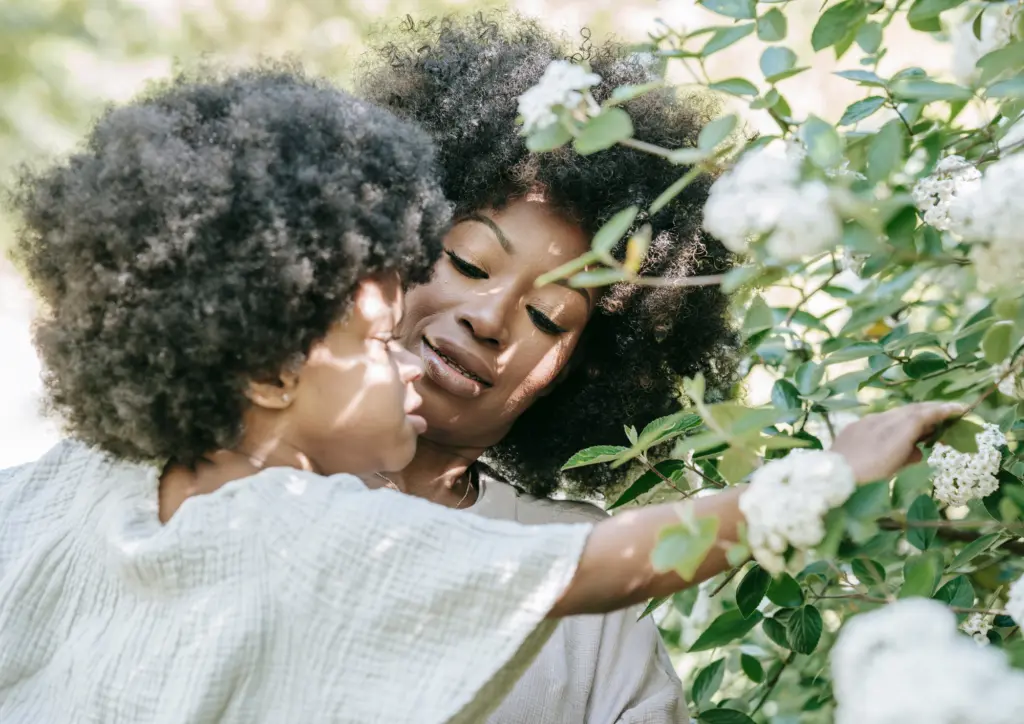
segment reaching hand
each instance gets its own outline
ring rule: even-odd
[[[831,450],[843,455],[852,468],[858,482],[862,483],[889,478],[903,467],[921,459],[916,444],[930,434],[937,425],[948,418],[964,414],[965,407],[957,403],[928,402],[911,404],[884,412],[867,416],[843,429],[837,436]]]

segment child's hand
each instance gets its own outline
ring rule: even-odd
[[[932,432],[936,426],[947,418],[963,414],[966,407],[957,403],[930,402],[912,404],[877,414],[869,415],[843,429],[836,438],[831,450],[843,455],[851,467],[859,483],[887,479],[903,467],[921,459],[916,444]]]

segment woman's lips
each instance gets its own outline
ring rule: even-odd
[[[421,339],[421,358],[424,363],[426,376],[443,389],[457,396],[471,398],[479,396],[488,386],[470,377],[466,373],[447,360],[424,339]]]

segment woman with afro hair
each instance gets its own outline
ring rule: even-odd
[[[503,12],[414,22],[411,17],[380,38],[362,67],[357,92],[423,127],[438,145],[444,192],[455,205],[456,224],[444,241],[444,254],[431,281],[409,292],[403,331],[404,344],[422,355],[427,373],[418,385],[429,426],[412,464],[401,472],[378,475],[378,483],[487,516],[536,523],[601,519],[606,514],[594,505],[545,499],[559,488],[577,496],[597,496],[622,477],[600,465],[559,471],[573,453],[590,445],[624,443],[623,425],[642,426],[679,408],[675,390],[682,377],[702,373],[720,394],[729,387],[736,339],[729,323],[726,297],[715,287],[640,287],[624,283],[581,293],[556,284],[535,290],[533,279],[588,250],[590,237],[615,213],[633,203],[644,209],[685,170],[648,154],[619,146],[584,158],[568,148],[545,154],[530,154],[516,124],[518,96],[537,83],[550,62],[574,55],[571,45],[530,20]],[[494,723],[688,722],[685,698],[654,623],[634,611],[566,620],[490,722]],[[653,237],[641,273],[671,278],[722,273],[731,265],[726,249],[700,229],[708,183],[696,182],[649,219]],[[695,143],[709,110],[666,89],[627,103],[638,139],[672,148]],[[578,53],[603,80],[593,91],[600,102],[618,85],[647,83],[656,79],[648,63],[613,43],[594,48],[587,43]],[[624,243],[613,252],[622,259]]]

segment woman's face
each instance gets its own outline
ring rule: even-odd
[[[415,384],[424,401],[420,412],[428,422],[427,438],[438,443],[463,446],[486,447],[499,442],[522,412],[550,389],[566,366],[595,307],[596,292],[554,283],[535,289],[535,278],[586,252],[590,242],[581,229],[540,201],[517,200],[500,211],[482,211],[459,222],[445,238],[445,252],[431,281],[408,292],[400,333],[406,348],[422,356],[426,375]]]

